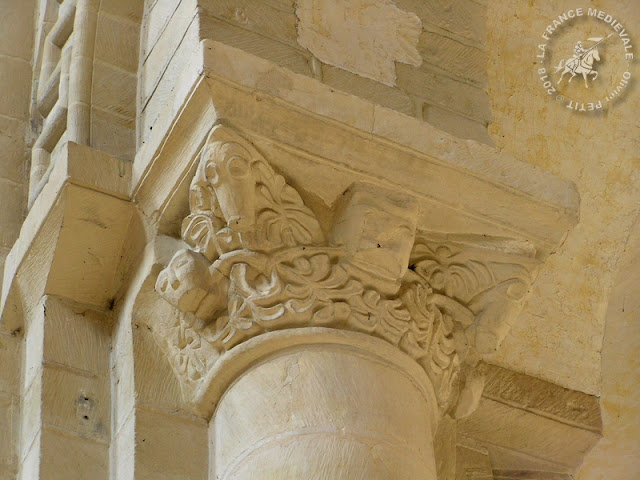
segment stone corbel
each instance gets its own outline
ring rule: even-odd
[[[311,209],[306,206],[297,191],[275,172],[252,144],[228,127],[217,125],[209,134],[190,188],[189,199],[190,214],[182,222],[182,242],[174,242],[177,250],[155,280],[155,315],[146,319],[168,356],[186,397],[198,412],[212,409],[198,404],[216,363],[234,348],[267,332],[314,327],[354,332],[384,340],[414,360],[427,373],[435,393],[439,411],[463,417],[473,411],[482,392],[483,380],[473,369],[481,354],[494,350],[505,335],[526,294],[537,264],[534,247],[527,243],[485,237],[440,235],[417,232],[418,204],[410,195],[367,183],[353,184],[335,206],[334,226],[325,234]]]

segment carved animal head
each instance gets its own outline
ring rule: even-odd
[[[190,250],[180,250],[175,254],[166,268],[161,271],[157,279],[155,288],[166,301],[185,312],[196,312],[198,308],[207,294],[212,281],[208,268],[209,264],[203,256]]]
[[[205,148],[196,181],[204,181],[213,188],[221,214],[226,222],[227,227],[238,232],[246,232],[255,226],[256,213],[255,190],[256,181],[252,167],[252,157],[249,151],[241,145],[235,142],[212,142]]]
[[[182,238],[211,261],[226,253],[243,248],[258,251],[269,251],[286,246],[321,244],[324,239],[315,216],[304,204],[296,191],[286,183],[283,177],[275,173],[262,156],[248,141],[226,128],[218,126],[213,129],[206,142],[196,174],[191,184],[190,195],[191,214],[182,222]]]

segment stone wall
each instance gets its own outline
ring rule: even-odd
[[[541,273],[528,306],[493,361],[585,392],[599,394],[601,390],[601,353],[609,294],[633,222],[639,212],[638,193],[640,189],[640,128],[636,113],[640,107],[637,82],[633,83],[625,99],[613,105],[610,111],[601,115],[582,115],[559,105],[546,94],[534,69],[536,49],[545,26],[562,12],[583,4],[567,1],[552,4],[542,2],[528,3],[515,1],[488,4],[489,86],[494,120],[489,129],[497,148],[575,182],[581,195],[580,222]],[[640,9],[635,1],[598,1],[598,8],[617,16],[635,40],[640,34]]]
[[[547,99],[533,69],[536,39],[550,19],[575,3],[408,0],[79,0],[39,0],[0,6],[0,84],[7,94],[0,96],[0,268],[13,244],[0,301],[0,478],[57,478],[72,471],[76,478],[203,479],[211,469],[214,397],[248,365],[218,372],[211,365],[232,351],[200,349],[209,341],[212,327],[186,307],[208,286],[205,276],[185,280],[187,294],[174,305],[153,288],[159,273],[175,267],[172,255],[191,241],[179,229],[199,198],[190,198],[191,187],[204,187],[196,172],[213,125],[230,137],[272,174],[274,199],[284,184],[318,220],[317,236],[299,248],[341,250],[341,235],[372,259],[348,268],[371,293],[366,299],[389,301],[390,283],[366,276],[395,257],[386,253],[389,246],[404,248],[392,285],[419,275],[409,253],[416,238],[399,239],[388,216],[361,227],[362,214],[341,218],[358,191],[370,191],[371,219],[392,205],[408,207],[423,245],[446,268],[495,263],[510,276],[481,292],[452,293],[437,274],[423,281],[428,305],[453,318],[461,354],[450,370],[460,374],[460,397],[446,399],[435,452],[439,478],[463,478],[473,473],[490,478],[569,478],[602,432],[597,395],[602,395],[605,440],[587,459],[582,478],[632,474],[635,433],[633,388],[619,385],[633,382],[635,344],[627,324],[637,318],[637,306],[626,302],[635,293],[636,250],[620,265],[632,224],[639,217],[638,85],[608,113],[585,118]],[[203,213],[214,225],[238,222],[233,210],[251,205],[248,183],[220,185],[200,169],[207,190],[222,204]],[[79,8],[72,32],[57,25],[78,48],[72,60],[60,44],[44,66],[46,36],[56,25],[59,8]],[[64,104],[40,166],[38,141],[64,88],[74,100]],[[598,7],[626,15],[629,28],[640,23],[640,12],[632,1],[604,1]],[[30,148],[32,166],[40,169],[31,193],[33,207],[18,237],[26,209]],[[266,247],[245,230],[239,231],[243,249],[264,256]],[[342,297],[321,311],[356,311],[357,294],[348,306]],[[268,380],[287,389],[297,376],[285,369]],[[286,317],[280,333],[318,325]],[[225,166],[227,142],[210,144]],[[42,86],[55,79],[59,75],[50,97],[38,98]],[[340,382],[323,385],[318,399],[329,398]],[[324,237],[345,220],[335,243],[326,244]],[[298,410],[283,403],[283,425]],[[337,265],[354,252],[349,247],[328,264]],[[423,362],[426,345],[423,339],[412,347]],[[277,332],[269,320],[260,342]],[[205,385],[190,397],[193,378]],[[227,292],[215,294],[229,312]],[[219,242],[235,241],[221,228]],[[415,328],[432,328],[431,317]],[[619,286],[609,295],[619,268]],[[235,283],[228,298],[240,298]],[[330,329],[342,332],[350,330],[337,323]]]
[[[169,98],[177,77],[200,39],[211,39],[239,48],[303,75],[311,76],[338,90],[360,96],[397,111],[423,119],[444,130],[461,137],[490,142],[485,129],[491,117],[486,88],[486,32],[485,27],[486,5],[477,0],[457,0],[444,8],[436,1],[403,0],[390,7],[390,2],[381,2],[392,11],[411,16],[418,26],[417,34],[408,38],[405,46],[387,45],[388,52],[362,42],[362,51],[341,53],[345,56],[393,56],[394,49],[405,48],[416,52],[417,58],[410,64],[399,61],[392,65],[393,80],[355,74],[346,66],[341,67],[318,58],[314,44],[303,41],[301,34],[307,27],[303,8],[319,11],[320,25],[313,25],[315,14],[310,15],[308,29],[322,31],[323,13],[316,1],[296,2],[291,0],[245,1],[181,0],[158,0],[147,2],[143,24],[142,52],[143,58],[139,97],[142,120],[139,135],[140,142],[147,138],[160,111]],[[331,4],[332,8],[345,8],[345,16],[353,19],[352,28],[366,30],[366,23],[376,22],[374,14],[367,13],[375,3],[360,0]],[[339,42],[344,32],[330,31],[325,40]],[[379,38],[395,38],[400,32],[377,32]]]
[[[135,0],[124,2],[113,0],[101,2],[96,22],[96,30],[94,65],[92,81],[91,146],[117,157],[133,161],[136,151],[136,96],[138,69],[138,53],[140,38],[140,26],[142,14],[142,0]]]
[[[5,259],[18,236],[25,215],[28,184],[29,132],[31,77],[35,19],[35,0],[22,2],[3,2],[0,6],[0,93],[0,169],[0,264],[0,273],[4,270]],[[0,478],[13,478],[17,472],[19,461],[15,446],[19,440],[20,424],[20,376],[23,350],[20,332],[2,331],[0,337],[0,423]],[[0,276],[0,290],[3,280]]]
[[[28,149],[29,139],[28,129],[30,116],[29,112],[31,84],[31,64],[33,48],[35,19],[35,0],[29,0],[16,4],[5,2],[0,6],[0,89],[1,93],[0,98],[0,196],[3,205],[0,211],[0,272],[3,268],[4,261],[19,233],[26,209],[26,194],[28,187],[28,158],[30,153]]]

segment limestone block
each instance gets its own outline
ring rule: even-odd
[[[124,71],[119,67],[98,60],[94,62],[92,97],[92,106],[132,119],[136,117],[136,77],[135,73],[129,73]]]
[[[95,59],[107,63],[118,66],[120,68],[128,71],[136,75],[138,67],[138,50],[140,41],[139,36],[140,26],[128,20],[123,20],[110,15],[98,14],[98,25],[96,34]],[[113,96],[112,100],[119,100],[118,96]],[[118,2],[125,5],[133,2]],[[101,9],[105,9],[104,4]]]
[[[486,144],[491,145],[492,141],[488,133],[486,122],[472,120],[450,111],[425,103],[422,109],[424,120],[443,130],[451,133],[461,138],[475,140]]]
[[[374,1],[368,0],[341,0],[330,4],[325,2],[314,0],[302,0],[296,3],[296,14],[299,20],[298,27],[298,42],[320,60],[326,63],[383,83],[390,86],[396,85],[395,62],[402,62],[417,66],[422,63],[422,58],[416,48],[422,25],[419,17],[413,13],[402,10],[389,0]]]
[[[26,179],[25,161],[28,155],[25,145],[25,140],[27,124],[21,121],[5,117],[0,117],[0,178],[11,180],[18,183],[24,183]]]
[[[28,389],[34,380],[40,377],[43,358],[44,346],[44,337],[45,327],[44,308],[41,303],[34,309],[36,313],[26,325],[26,330],[24,335],[25,341],[23,352],[24,357],[22,371],[22,382],[23,390]]]
[[[135,418],[133,410],[122,427],[112,439],[111,444],[110,473],[119,480],[134,480],[136,472],[135,467],[135,444],[136,440],[135,427]]]
[[[412,12],[420,17],[426,29],[431,25],[436,26],[448,32],[466,39],[479,45],[483,45],[486,41],[486,23],[487,7],[481,3],[471,0],[454,0],[443,4],[436,0],[394,0],[395,4],[401,9]]]
[[[472,83],[481,86],[487,84],[486,64],[487,60],[485,51],[477,47],[468,45],[442,34],[424,31],[420,38],[419,50],[424,60],[424,62],[443,70]]]
[[[19,414],[19,410],[18,397],[5,393],[0,392],[0,432],[3,432],[0,436],[0,473],[3,467],[7,468],[15,463],[16,459],[16,453],[14,450],[16,441],[19,437],[19,431],[15,427],[15,421]]]
[[[107,376],[109,372],[109,366],[110,336],[109,327],[104,315],[80,306],[72,307],[67,306],[59,299],[49,297],[46,303],[46,312],[43,361],[65,366],[76,371],[84,372],[90,376],[94,375]]]
[[[72,370],[56,366],[45,366],[42,375],[42,416],[43,428],[53,427],[69,432],[74,432],[86,439],[106,444],[109,438],[110,416],[110,399],[107,379],[103,377],[96,377],[76,373]],[[46,446],[43,438],[43,446]]]
[[[485,90],[462,81],[450,77],[438,72],[429,70],[425,67],[420,69],[402,64],[397,64],[398,87],[409,93],[417,96],[430,104],[440,106],[468,117],[474,118],[481,122],[491,119],[491,112],[489,98]],[[434,123],[438,128],[443,127]]]
[[[456,471],[455,480],[465,480],[469,478],[478,479],[495,479],[489,455],[489,451],[486,448],[468,445],[468,441],[466,445],[458,445],[455,451],[456,463]]]
[[[141,35],[141,50],[140,55],[141,61],[145,61],[155,46],[160,36],[173,17],[174,13],[188,1],[184,0],[158,0],[156,1],[145,1],[146,6],[142,20]]]
[[[190,28],[196,15],[194,2],[189,0],[183,0],[177,4],[172,1],[167,2],[161,1],[157,2],[152,11],[146,18],[145,22],[150,22],[155,18],[156,8],[162,8],[162,4],[167,4],[167,8],[176,8],[175,12],[170,16],[165,28],[161,32],[157,41],[147,55],[143,57],[140,78],[139,93],[142,105],[145,105],[166,71],[170,63],[176,63],[176,53],[180,45],[186,41],[190,41],[190,38],[185,39],[185,34]],[[179,64],[183,64],[189,56],[178,56]],[[147,24],[143,22],[143,30]],[[188,51],[192,51],[193,45]],[[155,27],[150,25],[151,30]]]
[[[63,432],[64,444],[76,435],[82,435],[82,441],[92,444],[97,441],[102,443],[98,449],[103,457],[107,455],[108,447],[110,400],[107,375],[109,370],[107,361],[109,354],[108,327],[97,319],[87,320],[82,310],[75,312],[59,300],[45,296],[27,324],[25,348],[24,377],[22,391],[20,458],[24,460],[23,473],[40,461],[40,475],[44,476],[47,468],[52,468],[57,462],[66,461],[81,465],[84,459],[74,457],[73,446],[63,455],[59,452],[51,455],[65,457],[65,459],[51,458],[47,455],[60,446],[57,439],[51,437]],[[82,466],[75,469],[82,472]]]
[[[97,194],[92,190],[71,185],[68,194],[65,210],[68,216],[57,240],[59,249],[54,258],[51,272],[48,281],[47,293],[73,299],[78,302],[101,307],[107,307],[111,304],[115,291],[119,286],[119,279],[116,275],[124,235],[127,231],[131,216],[130,203],[109,195]],[[104,277],[96,272],[104,272]],[[78,289],[78,285],[82,285],[83,289]]]
[[[21,395],[21,415],[20,438],[19,457],[23,462],[35,443],[40,444],[40,434],[42,427],[42,366],[28,388],[23,388]]]
[[[109,453],[106,445],[92,441],[82,437],[52,429],[44,429],[42,435],[42,448],[40,460],[40,477],[30,477],[57,480],[83,480],[88,479],[105,480],[109,479]]]
[[[286,8],[277,2],[266,0],[201,0],[198,5],[203,9],[206,16],[221,18],[233,24],[261,34],[268,37],[275,38],[295,46],[297,37],[296,26],[296,17],[292,8]]]
[[[132,325],[130,321],[118,321],[115,327],[112,343],[113,347],[111,358],[111,387],[112,409],[112,431],[114,437],[119,436],[126,422],[133,422],[136,393],[134,369],[138,364],[134,364],[132,331]],[[131,425],[130,430],[135,428]]]
[[[326,65],[322,65],[322,81],[328,85],[342,91],[365,98],[383,106],[399,111],[408,115],[415,115],[415,106],[413,100],[403,92],[397,88],[392,88],[379,82],[372,80],[336,67]]]
[[[55,159],[57,165],[62,170],[66,169],[65,174],[72,183],[81,186],[88,186],[102,192],[107,192],[115,198],[128,199],[130,187],[129,185],[131,168],[131,163],[112,156],[104,152],[96,150],[85,145],[80,145],[69,141],[64,146],[59,157]]]
[[[200,18],[201,28],[201,37],[221,42],[248,52],[271,61],[296,73],[311,75],[311,68],[309,62],[309,55],[301,49],[259,34],[255,32],[249,31],[219,20],[213,17],[203,16]]]
[[[133,117],[128,118],[99,109],[93,108],[91,111],[91,146],[112,156],[121,159],[130,161],[134,158],[136,149],[134,121]],[[127,109],[130,109],[131,104],[127,104]]]
[[[13,57],[17,57],[27,61],[31,59],[34,35],[33,28],[35,21],[34,17],[36,9],[34,0],[26,0],[21,2],[11,3],[5,3],[0,6],[0,30],[2,34],[0,45],[0,55],[5,55]],[[31,77],[25,77],[24,83],[31,83],[26,79]]]
[[[40,456],[41,452],[40,445],[40,437],[38,436],[25,457],[22,460],[20,464],[20,472],[19,476],[20,480],[29,480],[42,478],[40,476]]]
[[[137,23],[139,24],[143,15],[144,5],[144,1],[142,0],[127,1],[117,0],[102,0],[100,4],[101,13],[102,12],[121,17]]]
[[[152,411],[140,407],[136,412],[136,479],[173,480],[201,480],[207,478],[208,462],[208,431],[206,422]]]
[[[168,412],[185,412],[189,409],[184,405],[179,384],[172,372],[169,362],[155,341],[152,333],[146,326],[135,323],[133,327],[134,346],[135,384],[135,397],[137,405],[153,408]]]
[[[5,246],[11,246],[18,236],[22,224],[25,198],[24,199],[25,187],[23,184],[0,178],[0,195],[3,200],[3,207],[0,211],[0,223],[2,226],[0,233],[0,245]]]
[[[12,334],[4,332],[0,334],[0,365],[2,365],[2,369],[0,373],[0,392],[11,394],[18,394],[20,388],[20,384],[22,365],[22,336],[17,333]]]
[[[584,456],[600,438],[602,430],[598,401],[596,397],[563,388],[549,382],[487,364],[484,368],[487,381],[478,409],[470,416],[458,422],[458,434],[478,441],[489,447],[493,468],[509,470],[517,469],[569,473],[579,466]]]
[[[550,417],[561,418],[567,423],[576,425],[588,430],[597,431],[602,430],[602,421],[597,397],[564,388],[549,382],[492,365],[486,365],[485,368],[487,380],[483,394],[485,398],[493,399],[503,403],[521,405],[528,409],[535,411]]]
[[[139,127],[139,137],[143,142],[148,138],[159,115],[170,101],[173,91],[177,87],[176,83],[190,56],[197,47],[198,39],[198,23],[194,21],[189,24],[176,26],[170,25],[166,28],[188,27],[187,32],[172,33],[180,36],[181,40],[174,54],[166,54],[160,57],[163,62],[167,62],[164,69],[154,74],[155,65],[152,63],[148,66],[143,67],[142,77],[139,88],[140,99],[142,111],[142,120]],[[153,62],[155,58],[153,52],[148,61]],[[160,41],[164,42],[164,34]],[[161,44],[157,48],[163,48]]]

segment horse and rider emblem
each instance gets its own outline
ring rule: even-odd
[[[596,43],[585,49],[579,40],[574,48],[574,52],[572,57],[561,61],[555,69],[555,74],[564,68],[557,83],[559,84],[567,73],[571,74],[569,82],[578,74],[582,74],[585,84],[585,88],[590,88],[587,81],[588,75],[593,75],[592,82],[596,80],[598,73],[595,69],[594,63],[600,60],[600,54],[598,48],[600,44],[614,34],[610,34],[606,37],[596,37],[588,38],[588,41]]]

